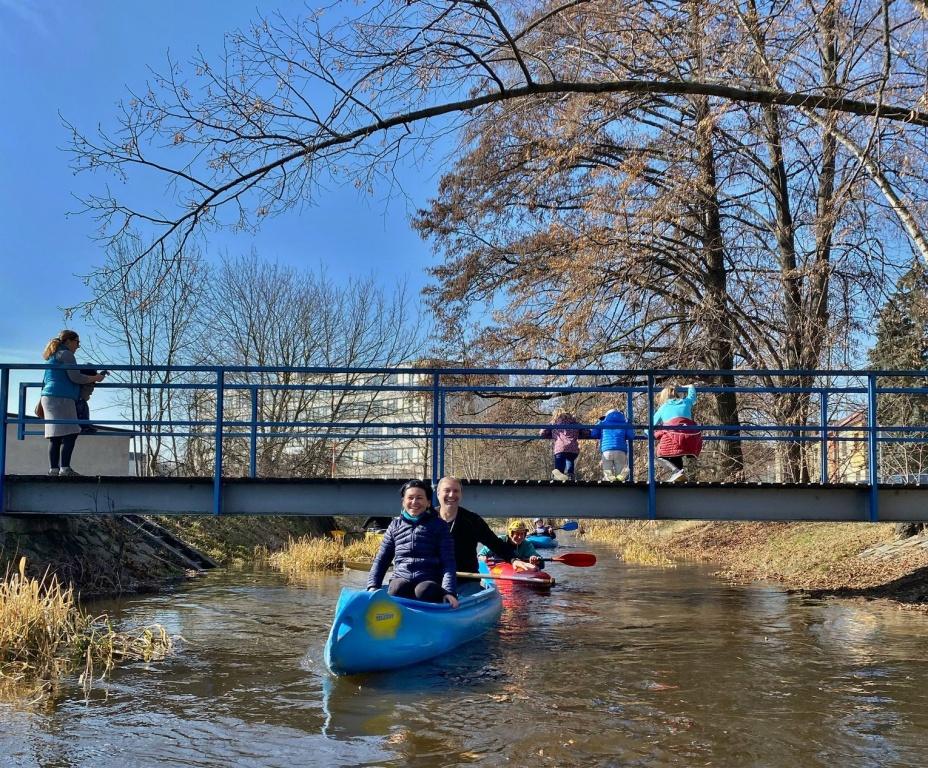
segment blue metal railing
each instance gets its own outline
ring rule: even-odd
[[[411,443],[425,447],[433,479],[455,469],[448,457],[453,445],[475,441],[497,444],[534,442],[547,424],[547,406],[570,400],[586,402],[584,408],[621,398],[636,436],[629,446],[630,480],[635,480],[636,444],[645,445],[649,516],[654,518],[658,490],[655,441],[652,420],[656,394],[665,382],[714,381],[724,377],[740,380],[738,386],[697,385],[702,395],[724,392],[738,397],[741,424],[731,425],[700,422],[706,443],[739,442],[743,451],[754,442],[817,447],[819,483],[831,483],[841,445],[850,446],[850,457],[865,464],[869,493],[869,520],[879,520],[880,450],[887,445],[921,445],[928,442],[928,424],[879,424],[879,399],[885,397],[928,400],[928,373],[921,371],[794,371],[458,369],[440,368],[289,368],[226,366],[107,366],[114,375],[98,387],[128,396],[140,393],[185,394],[192,399],[183,418],[166,418],[162,412],[146,411],[144,417],[93,420],[94,426],[128,430],[135,442],[168,437],[182,441],[212,440],[213,511],[220,514],[227,440],[243,440],[247,445],[247,476],[257,477],[263,441],[354,441],[357,445]],[[26,402],[42,387],[37,381],[20,382],[17,411],[12,417],[3,409],[4,430],[0,431],[0,499],[7,456],[7,424],[15,424],[17,439],[42,434],[36,427],[50,423],[76,423],[68,420],[38,420],[26,416]],[[531,405],[531,419],[478,421],[476,414],[453,407],[463,397],[478,398],[486,412],[517,400]],[[806,398],[797,423],[774,423],[778,401],[788,395]],[[46,368],[39,364],[0,364],[0,396],[8,403],[11,373],[30,375]],[[266,397],[310,397],[278,418],[266,418],[261,405]],[[320,403],[324,396],[340,398],[341,410]],[[578,423],[579,428],[594,428],[596,423]],[[880,378],[896,383],[880,388]],[[928,472],[923,463],[915,472]],[[814,383],[796,387],[795,381]],[[643,407],[648,416],[637,418]]]

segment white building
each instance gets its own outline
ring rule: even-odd
[[[292,427],[260,430],[259,453],[263,439],[287,432],[285,453],[295,456],[310,452],[321,443],[325,443],[325,474],[334,477],[364,477],[390,479],[427,476],[431,471],[431,439],[427,436],[432,420],[431,373],[411,371],[392,373],[352,373],[348,382],[340,374],[303,377],[298,383],[305,385],[318,382],[320,389],[275,391],[273,384],[256,385],[257,393],[253,404],[251,391],[238,385],[226,390],[223,413],[226,422],[237,422],[239,433],[249,431],[242,423],[250,420],[253,406],[258,421],[294,422]],[[204,392],[194,418],[207,421],[214,417],[215,397]],[[502,382],[499,376],[471,377],[455,383],[493,384]],[[446,415],[452,415],[462,395],[456,394],[446,400]],[[445,384],[454,377],[444,376]]]

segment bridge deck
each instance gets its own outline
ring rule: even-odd
[[[870,485],[812,485],[691,483],[672,485],[658,484],[655,489],[655,519],[667,520],[870,521]],[[64,479],[41,476],[9,476],[3,488],[7,513],[30,515],[57,514],[79,515],[142,514],[187,515],[213,515],[215,487],[212,478],[79,477]],[[399,512],[398,480],[346,479],[269,479],[227,478],[222,481],[222,513],[229,515],[360,516],[391,515]],[[562,484],[548,481],[465,481],[463,504],[489,518],[542,516],[611,519],[648,519],[649,486],[645,483],[615,485],[598,482]],[[928,521],[928,486],[883,485],[878,488],[879,521]]]

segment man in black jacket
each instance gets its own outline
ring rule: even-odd
[[[456,565],[459,572],[478,572],[477,548],[480,543],[486,546],[500,559],[511,563],[516,568],[527,567],[524,562],[514,558],[514,549],[511,543],[498,537],[480,516],[459,505],[462,494],[461,483],[455,477],[443,477],[436,488],[440,507],[439,512],[441,517],[449,526],[454,540]]]

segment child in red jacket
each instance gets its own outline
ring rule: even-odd
[[[687,394],[682,398],[676,397],[677,388],[673,386],[665,386],[656,397],[658,408],[652,420],[653,425],[664,429],[655,429],[654,437],[657,442],[656,451],[658,461],[672,472],[669,478],[670,482],[685,482],[686,478],[683,461],[685,457],[697,457],[702,449],[702,435],[696,424],[692,419],[692,413],[696,398],[696,390],[692,383],[685,388]]]

